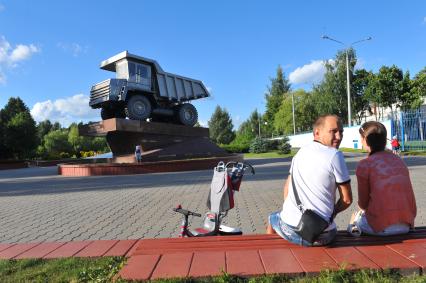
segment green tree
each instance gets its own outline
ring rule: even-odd
[[[406,95],[410,95],[410,99],[408,99],[411,103],[403,104],[402,107],[404,109],[410,108],[413,109],[418,108],[422,104],[423,100],[422,98],[426,97],[426,68],[422,69],[419,73],[415,75],[412,81],[410,81],[410,89],[409,94],[407,94],[405,91],[404,95],[406,96]]]
[[[79,155],[80,150],[82,150],[84,140],[82,136],[79,135],[78,126],[77,124],[73,123],[72,123],[69,128],[68,137],[68,141],[70,144],[72,148],[72,153],[76,155],[76,156],[80,156]]]
[[[313,99],[312,94],[301,89],[292,92],[285,98],[278,111],[275,116],[274,128],[278,133],[287,135],[289,134],[293,134],[293,125],[292,102],[292,96],[294,97],[295,113],[295,124],[297,132],[302,132],[311,130],[313,122],[314,122],[317,116],[315,103]]]
[[[215,143],[220,144],[228,144],[234,139],[235,135],[233,131],[233,124],[229,114],[226,109],[223,109],[219,106],[217,106],[211,118],[208,123],[209,127],[210,137]]]
[[[337,53],[333,62],[328,62],[325,64],[326,72],[322,81],[313,87],[312,95],[316,106],[316,111],[318,115],[327,114],[335,114],[341,117],[344,123],[347,123],[347,94],[346,55],[346,50],[342,50]],[[348,51],[350,82],[353,78],[354,65],[355,66],[357,61],[355,52],[351,47]]]
[[[279,65],[276,72],[276,77],[271,79],[271,85],[272,86],[268,87],[268,91],[265,95],[266,105],[266,110],[262,121],[267,121],[267,125],[263,125],[267,135],[269,136],[270,133],[273,128],[275,115],[280,107],[281,104],[284,98],[286,93],[290,91],[291,85],[285,75],[280,65]]]
[[[68,138],[68,131],[66,130],[55,130],[48,133],[48,134],[44,136],[44,149],[47,155],[47,157],[53,159],[60,158],[60,153],[63,152],[67,153],[72,152],[72,145],[69,143]]]
[[[37,139],[35,122],[32,117],[28,110],[17,114],[6,124],[5,137],[4,143],[6,148],[10,151],[14,158],[18,159],[31,158],[38,144],[38,139]]]
[[[44,141],[43,140],[43,137],[52,130],[53,125],[52,125],[51,121],[48,119],[38,123],[37,128],[37,136],[40,142]]]
[[[399,101],[403,94],[403,78],[404,78],[402,70],[394,65],[390,67],[384,66],[380,68],[376,78],[377,80],[376,90],[381,102],[382,106],[391,108],[391,112],[393,112],[393,106]]]
[[[355,71],[352,83],[352,103],[351,108],[352,106],[353,115],[358,124],[361,124],[362,120],[366,115],[366,112],[370,110],[369,100],[367,99],[366,90],[368,86],[373,75],[372,73],[362,69]]]
[[[37,146],[37,140],[35,122],[31,116],[29,109],[19,97],[15,98],[12,97],[0,112],[0,159],[13,157],[16,158],[30,158],[32,153]]]
[[[261,118],[259,113],[256,108],[252,113],[251,113],[249,118],[241,124],[237,132],[237,137],[242,136],[246,137],[246,140],[253,140],[258,134],[259,123]]]

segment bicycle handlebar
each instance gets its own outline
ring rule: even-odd
[[[186,216],[193,215],[191,216],[201,217],[201,214],[194,212],[184,209],[183,209],[179,206],[175,208],[173,208],[173,211],[180,213]]]

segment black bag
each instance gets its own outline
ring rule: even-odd
[[[313,211],[308,209],[303,211],[302,205],[297,193],[297,192],[293,178],[293,176],[291,175],[293,191],[295,196],[297,206],[302,213],[301,219],[298,225],[295,230],[295,232],[308,242],[312,244],[325,229],[329,226],[329,222],[325,220],[320,216]]]

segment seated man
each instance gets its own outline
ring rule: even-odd
[[[267,233],[272,234],[276,233],[288,241],[301,245],[310,246],[326,245],[333,240],[337,232],[336,225],[333,220],[337,213],[344,211],[352,202],[352,195],[350,183],[350,177],[342,153],[337,150],[343,137],[343,128],[340,118],[334,115],[326,115],[318,117],[313,126],[314,140],[301,148],[293,158],[290,170],[290,175],[287,179],[284,186],[284,202],[282,210],[271,214],[269,218],[269,224],[267,228]],[[300,223],[303,214],[306,210],[310,210],[326,221],[328,225],[314,241],[310,242],[302,237],[298,231],[297,227]],[[336,189],[338,189],[340,197],[337,203],[335,201]],[[302,206],[296,205],[295,190]]]

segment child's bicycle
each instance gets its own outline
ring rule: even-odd
[[[215,168],[210,188],[210,192],[207,201],[207,206],[209,210],[205,215],[203,223],[203,227],[192,230],[188,230],[188,220],[189,216],[201,217],[201,214],[184,209],[179,205],[173,209],[174,211],[182,214],[183,216],[179,237],[198,237],[224,235],[241,235],[242,231],[239,229],[226,226],[221,224],[222,220],[226,216],[228,211],[234,207],[234,191],[239,191],[242,179],[246,170],[249,169],[254,176],[255,172],[254,169],[249,163],[235,162],[228,162],[230,163],[219,162]]]

